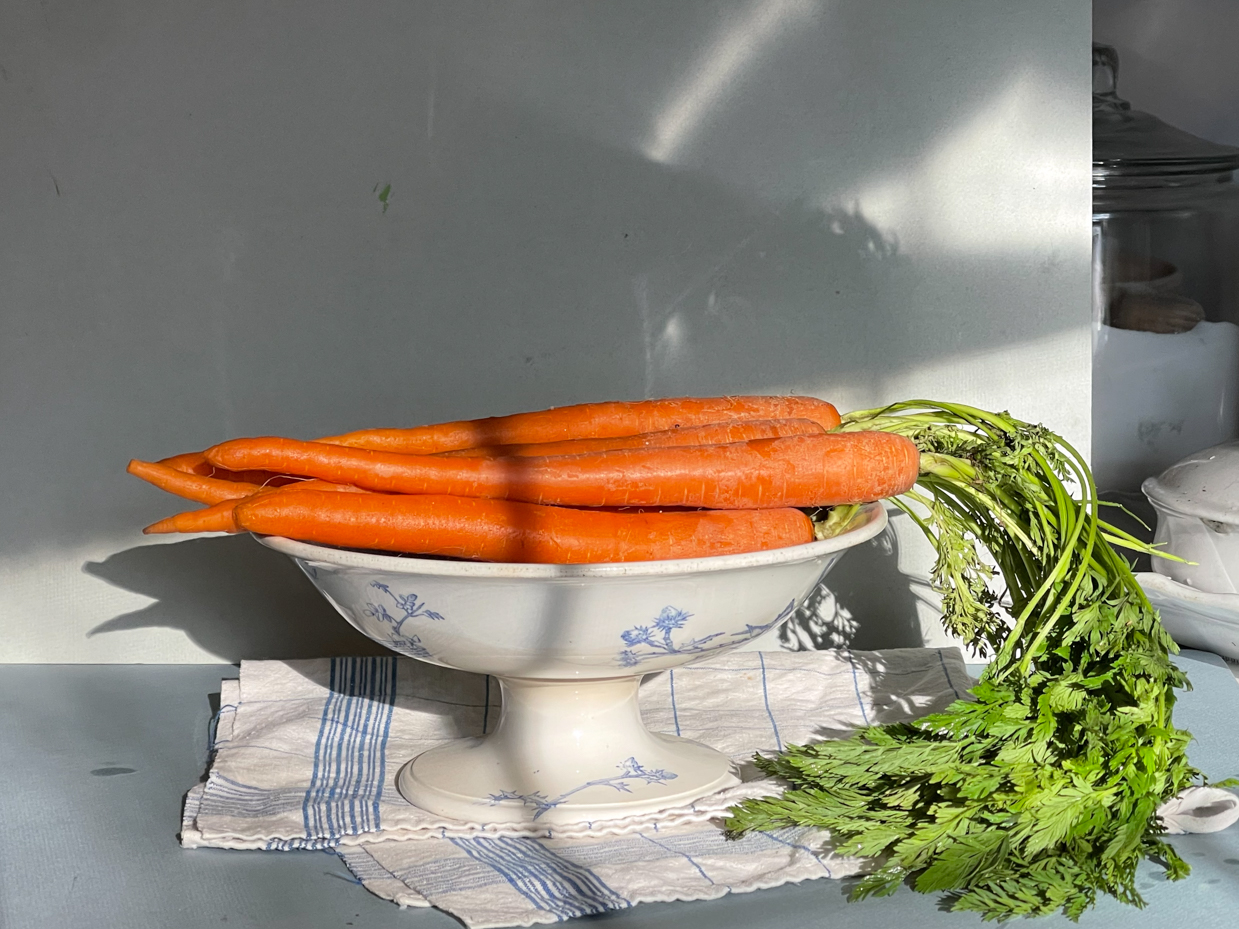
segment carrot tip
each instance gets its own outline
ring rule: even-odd
[[[176,522],[175,517],[169,517],[160,520],[146,527],[142,530],[143,534],[151,534],[170,533],[177,532]]]

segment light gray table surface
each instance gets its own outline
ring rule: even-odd
[[[363,890],[332,853],[182,850],[176,840],[184,790],[202,777],[207,764],[207,732],[220,679],[237,673],[230,665],[106,666],[3,665],[0,676],[0,925],[6,929],[75,926],[178,929],[260,927],[448,927],[460,924],[438,910],[400,910]],[[681,929],[700,927],[948,927],[984,925],[976,916],[941,912],[937,899],[904,891],[891,898],[848,905],[841,883],[820,880],[706,902],[646,905],[596,918],[627,927],[676,925]],[[1155,868],[1145,867],[1138,882],[1149,903],[1143,912],[1105,900],[1080,920],[1084,927],[1232,927],[1239,923],[1239,826],[1217,834],[1176,837],[1173,842],[1194,868],[1191,877],[1179,883],[1164,882]],[[1239,774],[1239,687],[1220,658],[1187,651],[1180,659],[1196,689],[1181,696],[1176,721],[1193,732],[1192,761],[1215,779]],[[1064,917],[1048,917],[1034,923],[1045,928],[1070,925]]]

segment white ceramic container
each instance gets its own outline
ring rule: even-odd
[[[738,646],[784,622],[846,549],[876,537],[887,524],[883,506],[870,503],[849,531],[828,540],[768,551],[697,559],[571,566],[480,563],[366,553],[262,536],[260,542],[292,557],[339,612],[362,633],[401,654],[448,667],[496,676],[501,686],[503,709],[493,734],[450,742],[418,756],[400,770],[396,784],[413,804],[451,818],[484,823],[535,821],[551,824],[617,818],[684,804],[738,782],[728,757],[699,743],[647,731],[641,719],[636,690],[645,673],[681,666]]]
[[[1153,571],[1204,593],[1239,594],[1239,441],[1233,441],[1201,451],[1175,464],[1159,475],[1144,481],[1142,489],[1158,513],[1155,541],[1185,562],[1153,558]]]
[[[1187,586],[1161,574],[1149,572],[1137,574],[1137,578],[1153,606],[1158,610],[1163,626],[1178,645],[1212,652],[1227,658],[1239,660],[1239,594],[1210,593]]]

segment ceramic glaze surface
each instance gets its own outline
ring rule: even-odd
[[[1234,594],[1239,592],[1239,525],[1216,523],[1163,508],[1154,503],[1158,516],[1154,542],[1164,550],[1184,560],[1175,561],[1154,557],[1152,565],[1156,573],[1203,592]]]
[[[609,777],[598,778],[579,785],[553,798],[547,797],[539,791],[524,793],[507,790],[491,795],[490,802],[492,806],[509,801],[516,801],[533,810],[532,820],[537,821],[544,813],[561,805],[576,793],[595,787],[607,787],[619,792],[630,793],[636,784],[663,784],[678,777],[675,773],[661,769],[647,769],[633,757],[629,757],[617,766],[618,773]]]
[[[1178,462],[1157,476],[1145,480],[1142,490],[1156,506],[1218,522],[1239,524],[1239,441],[1232,441],[1197,452]]]
[[[361,632],[404,656],[499,678],[503,706],[498,726],[483,738],[463,738],[424,753],[401,768],[396,785],[409,802],[445,816],[481,823],[567,823],[637,815],[684,804],[738,782],[728,757],[699,743],[646,730],[636,695],[644,674],[686,664],[745,643],[784,622],[847,549],[877,536],[888,522],[881,504],[868,504],[850,530],[831,539],[776,550],[699,559],[573,566],[475,563],[363,553],[264,536],[262,543],[293,557],[324,596]]]
[[[1239,594],[1205,592],[1177,582],[1159,573],[1139,573],[1137,578],[1153,606],[1158,610],[1163,627],[1180,647],[1200,649],[1239,661]]]

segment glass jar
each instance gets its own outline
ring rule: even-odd
[[[1132,108],[1116,94],[1118,57],[1110,46],[1093,45],[1093,294],[1094,342],[1092,466],[1100,489],[1135,493],[1142,481],[1195,451],[1239,437],[1239,189],[1231,174],[1239,165],[1239,149],[1203,140]]]

